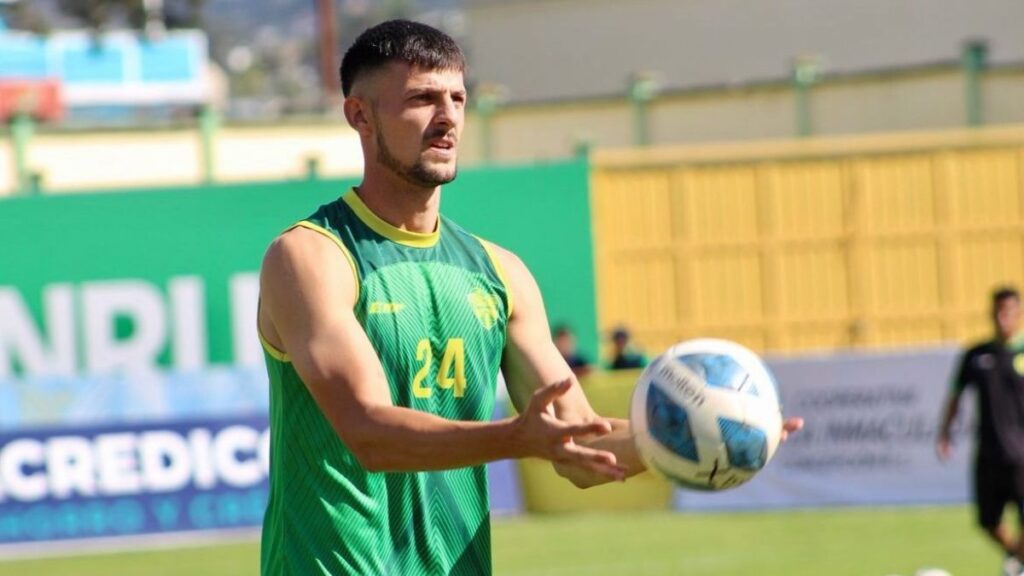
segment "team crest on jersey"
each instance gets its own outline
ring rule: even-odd
[[[499,298],[495,295],[487,292],[478,286],[472,290],[467,296],[468,301],[474,313],[484,329],[489,330],[496,324],[499,316],[498,307]]]

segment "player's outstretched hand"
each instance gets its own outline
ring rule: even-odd
[[[783,423],[783,429],[780,437],[780,441],[785,441],[791,433],[797,432],[803,428],[804,424],[803,418],[796,417],[792,417],[786,419]]]
[[[589,448],[576,443],[573,437],[588,436],[604,436],[612,431],[611,423],[603,419],[585,423],[571,423],[558,419],[551,404],[559,397],[564,394],[574,385],[571,379],[539,388],[533,395],[528,406],[517,419],[518,438],[527,456],[538,457],[558,463],[578,466],[619,481],[625,477],[625,470],[617,465],[616,456],[611,452]]]

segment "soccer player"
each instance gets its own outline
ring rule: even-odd
[[[484,463],[500,459],[534,457],[552,460],[557,471],[580,487],[624,479],[643,470],[624,421],[596,415],[551,338],[538,286],[516,255],[474,236],[439,214],[440,187],[454,179],[467,96],[463,81],[464,57],[453,40],[434,28],[406,21],[390,21],[363,32],[344,56],[341,67],[345,119],[359,133],[364,157],[363,182],[274,239],[263,260],[258,324],[271,382],[271,492],[264,523],[261,557],[263,574],[474,575],[491,573],[488,495]],[[518,416],[490,422],[499,369],[503,370]]]
[[[937,452],[942,460],[948,459],[952,450],[950,431],[958,412],[961,395],[968,386],[976,389],[979,409],[974,474],[974,497],[977,510],[977,521],[986,533],[1007,555],[1003,570],[1006,575],[1018,576],[1021,572],[1021,560],[1024,556],[1024,547],[1021,540],[1015,540],[1001,520],[1005,506],[1012,502],[1020,513],[1024,500],[1024,343],[1019,332],[1021,317],[1020,295],[1016,289],[1005,288],[995,291],[992,297],[992,318],[996,338],[970,348],[963,356],[940,422]]]

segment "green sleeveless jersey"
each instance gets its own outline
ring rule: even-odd
[[[271,463],[270,496],[263,526],[261,561],[263,574],[474,575],[491,573],[489,506],[485,466],[433,472],[373,473],[365,470],[338,436],[313,399],[287,357],[264,340],[270,386]],[[457,420],[489,420],[494,408],[496,384],[511,303],[500,266],[483,242],[442,217],[434,234],[418,234],[397,229],[374,215],[353,191],[319,209],[299,225],[323,234],[335,242],[358,280],[358,296],[354,312],[382,362],[394,404]]]

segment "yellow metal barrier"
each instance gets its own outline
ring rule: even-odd
[[[938,133],[821,139],[740,145],[596,152],[593,159],[592,188],[599,326],[606,331],[621,323],[631,326],[642,346],[655,353],[677,341],[696,336],[718,336],[738,340],[757,350],[784,351],[905,345],[973,339],[988,334],[988,294],[998,284],[1024,282],[1024,126]]]
[[[581,490],[556,474],[549,462],[529,459],[518,461],[526,511],[533,512],[610,511],[664,509],[669,506],[672,492],[670,483],[648,472],[629,479],[624,483],[613,483]],[[591,404],[599,414],[610,417],[627,418],[631,394],[640,370],[603,373],[594,373],[585,377],[581,383]]]

